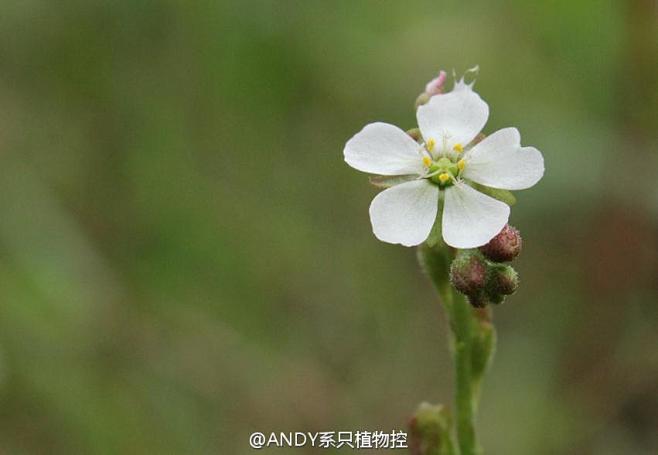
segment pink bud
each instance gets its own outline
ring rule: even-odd
[[[495,262],[507,262],[513,260],[520,253],[522,246],[522,239],[518,230],[510,225],[505,225],[501,232],[497,235],[487,244],[481,247],[480,250],[487,258]]]
[[[445,71],[441,70],[436,78],[432,79],[431,81],[427,83],[425,89],[425,93],[431,96],[435,95],[442,94],[444,90],[444,84],[446,80],[447,76]]]

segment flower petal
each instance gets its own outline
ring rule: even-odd
[[[378,239],[388,243],[401,244],[405,246],[415,246],[426,240],[435,222],[438,209],[439,188],[426,180],[422,179],[397,185],[378,194],[373,200],[370,206],[370,217],[374,234]]]
[[[423,172],[422,158],[419,152],[419,145],[403,131],[397,127],[386,123],[377,122],[367,125],[348,141],[344,149],[344,159],[351,167],[364,172],[383,175],[419,174]]]
[[[454,145],[459,143],[464,147],[474,139],[484,126],[488,118],[489,110],[487,103],[483,101],[477,93],[468,87],[442,95],[433,96],[428,103],[419,107],[417,111],[417,119],[419,127],[425,140],[434,139],[438,145],[446,139],[446,145],[451,149]]]
[[[486,138],[466,154],[466,166],[463,173],[463,177],[490,187],[511,190],[517,190],[529,188],[540,180],[544,172],[544,164],[542,154],[533,147],[520,147],[520,133],[514,128],[505,128],[494,133]]]
[[[474,248],[485,244],[501,231],[509,219],[510,208],[506,204],[477,191],[463,182],[459,182],[445,190],[445,200],[442,221],[442,235],[447,244],[456,248]]]

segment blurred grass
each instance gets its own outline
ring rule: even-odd
[[[32,1],[3,3],[0,32],[0,451],[7,453],[248,453],[247,436],[251,431],[304,431],[399,428],[421,400],[444,401],[450,396],[451,372],[445,346],[445,326],[430,286],[418,272],[413,251],[376,242],[368,226],[367,207],[376,190],[341,161],[344,142],[367,122],[380,120],[411,128],[414,97],[439,68],[462,70],[480,64],[477,88],[493,109],[486,132],[514,124],[526,143],[544,151],[548,174],[537,188],[519,194],[512,220],[524,234],[526,249],[518,264],[524,286],[497,314],[500,337],[498,357],[485,388],[480,429],[490,454],[649,454],[656,448],[658,361],[656,346],[658,251],[657,129],[658,109],[658,12],[654,1],[463,2],[320,1]]]

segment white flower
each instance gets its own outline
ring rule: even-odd
[[[473,182],[497,189],[516,190],[529,188],[539,181],[544,172],[543,156],[535,147],[521,147],[519,132],[514,128],[507,128],[497,131],[475,145],[470,145],[486,123],[489,112],[488,106],[470,86],[459,81],[452,92],[432,97],[428,103],[417,109],[417,122],[424,141],[419,144],[398,127],[384,123],[373,123],[366,126],[347,142],[344,151],[345,160],[351,167],[364,172],[386,176],[405,176],[394,179],[396,184],[377,195],[370,204],[370,217],[374,234],[382,241],[409,246],[418,245],[427,239],[437,218],[439,199],[443,199],[442,234],[446,243],[456,248],[473,248],[483,245],[500,232],[508,220],[510,209],[508,205],[476,190],[469,184]]]

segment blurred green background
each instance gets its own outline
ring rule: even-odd
[[[379,120],[409,128],[414,126],[413,100],[440,68],[461,72],[479,63],[478,91],[492,108],[486,133],[507,126],[518,126],[525,143],[543,151],[548,172],[537,187],[518,194],[511,221],[524,235],[525,251],[516,264],[523,282],[518,293],[494,311],[500,335],[497,357],[484,388],[479,428],[488,454],[654,454],[658,448],[658,32],[658,6],[654,0],[529,2],[522,0],[464,2],[382,1],[179,1],[27,0],[0,5],[0,452],[10,454],[53,453],[252,453],[246,439],[252,431],[390,430],[403,427],[419,401],[450,402],[452,371],[447,351],[445,321],[430,283],[419,273],[414,250],[377,242],[371,231],[366,208],[377,190],[342,161],[343,144],[366,123]],[[317,453],[310,449],[283,450],[276,453]]]

